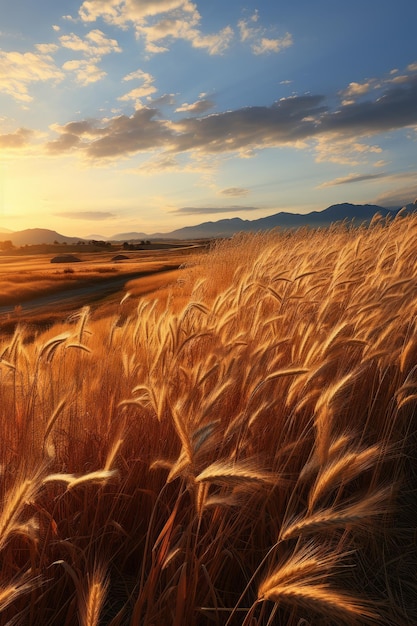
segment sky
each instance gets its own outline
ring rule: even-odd
[[[68,236],[111,235],[135,231],[151,234],[224,218],[255,219],[283,211],[306,213],[341,202],[399,207],[417,198],[417,0],[351,0],[347,3],[330,0],[69,0],[0,0],[0,229],[50,228]]]

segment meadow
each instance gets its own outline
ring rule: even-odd
[[[12,335],[3,335],[0,346],[0,499],[0,625],[51,626],[267,626],[408,625],[417,623],[416,543],[417,271],[417,218],[399,216],[392,222],[375,218],[368,229],[341,224],[324,230],[281,231],[238,236],[214,244],[208,252],[186,259],[184,268],[171,282],[144,289],[134,281],[112,306],[96,316],[87,305],[46,329],[18,325]]]

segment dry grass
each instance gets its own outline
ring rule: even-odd
[[[142,286],[134,284],[118,315],[93,320],[88,308],[33,339],[22,326],[0,346],[0,486],[0,624],[35,626],[69,625],[150,626],[154,624],[231,626],[377,624],[400,626],[417,623],[415,604],[415,533],[417,357],[417,258],[415,254],[417,220],[410,217],[387,223],[378,220],[368,230],[340,226],[325,230],[240,236],[218,244],[183,270],[177,284],[144,299]]]

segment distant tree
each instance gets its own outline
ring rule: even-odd
[[[14,249],[15,246],[11,240],[7,240],[0,242],[0,248],[4,251],[8,251]]]
[[[59,245],[59,241],[58,240],[54,240],[53,244],[54,242],[54,245]]]

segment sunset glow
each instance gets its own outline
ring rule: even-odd
[[[338,3],[229,1],[151,0],[70,0],[36,3],[20,0],[10,4],[3,0],[0,33],[0,228],[13,230],[40,227],[83,238],[94,232],[106,236],[134,230],[151,234],[227,217],[254,219],[282,211],[305,212],[323,209],[336,202],[371,203],[397,208],[416,198],[417,56],[415,44],[416,2],[408,0],[379,4],[377,10],[358,0],[342,6]]]

